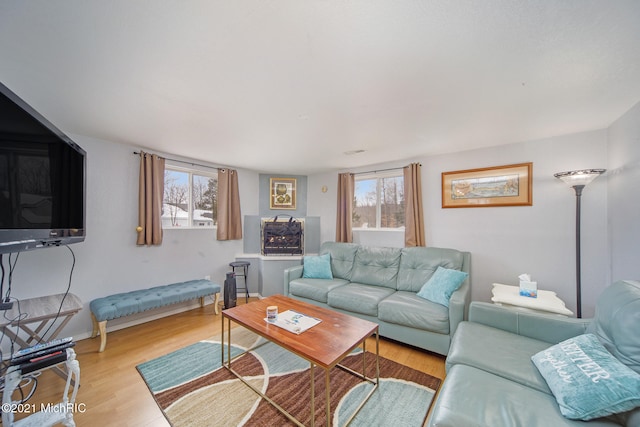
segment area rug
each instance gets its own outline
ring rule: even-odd
[[[221,366],[221,346],[228,347],[221,343],[219,337],[214,337],[141,364],[136,367],[170,424],[174,426],[274,426],[295,425],[247,386]],[[235,356],[259,345],[263,345],[233,361],[232,366],[257,388],[291,413],[305,425],[310,425],[310,363],[272,343],[266,343],[258,336],[242,328],[235,328],[232,335],[231,356]],[[381,357],[380,362],[380,385],[352,422],[350,426],[422,426],[441,380],[437,378]],[[372,386],[340,368],[333,368],[330,373],[331,425],[342,426]],[[326,425],[326,408],[324,370],[315,368],[316,425]],[[341,363],[357,371],[362,371],[362,350],[356,350]],[[375,355],[367,351],[365,357],[367,375],[375,378]]]

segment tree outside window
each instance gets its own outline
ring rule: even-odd
[[[376,229],[385,228],[397,229],[405,227],[405,220],[404,181],[402,175],[390,175],[388,176],[368,176],[356,177],[354,197],[353,215],[352,219],[354,228],[372,228]]]
[[[164,198],[162,220],[163,228],[211,228],[217,226],[217,173],[206,174],[201,171],[190,170],[168,166],[165,168],[164,191]]]

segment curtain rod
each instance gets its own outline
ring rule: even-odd
[[[190,165],[192,166],[196,166],[214,169],[219,170],[223,170],[227,168],[221,168],[208,165],[205,165],[186,161],[170,158],[162,157],[173,162],[177,162]],[[135,155],[139,155],[142,153],[134,151],[133,154]]]
[[[361,172],[353,173],[353,175],[369,174],[374,173],[390,171],[402,170],[405,168],[403,167],[398,167],[394,168],[391,168],[376,170]],[[420,166],[422,165],[420,164],[419,164]]]

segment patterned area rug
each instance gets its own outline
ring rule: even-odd
[[[270,404],[221,366],[221,342],[217,337],[209,340],[202,341],[137,366],[137,368],[169,422],[174,426],[276,426],[295,425]],[[422,426],[440,382],[437,378],[381,357],[380,362],[380,386],[352,422],[350,426]],[[232,366],[255,386],[306,425],[310,425],[310,375],[308,362],[271,343],[267,343],[233,361]],[[332,425],[342,426],[372,386],[340,368],[333,368],[330,373]],[[264,343],[261,338],[242,328],[234,328],[232,335],[231,357]],[[326,425],[326,411],[324,370],[315,368],[316,425]],[[361,373],[363,352],[362,351],[356,350],[341,363]],[[367,351],[365,359],[368,376],[375,377],[375,355]]]

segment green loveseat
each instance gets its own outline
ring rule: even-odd
[[[581,337],[594,336],[608,359],[621,362],[635,379],[631,384],[631,393],[622,393],[617,381],[609,385],[613,393],[598,392],[599,399],[610,394],[634,407],[640,394],[640,379],[634,373],[640,373],[640,281],[619,281],[607,287],[598,298],[594,319],[568,318],[550,314],[535,313],[479,302],[471,302],[468,321],[462,322],[456,331],[446,363],[447,375],[433,408],[426,426],[433,427],[546,427],[569,426],[599,427],[610,426],[640,427],[640,408],[629,409],[625,412],[595,417],[599,403],[607,411],[612,410],[614,403],[586,400],[591,388],[617,379],[613,374],[584,379],[586,386],[574,380],[594,369],[596,359],[587,360],[572,347],[558,345],[584,372],[569,372],[566,360],[558,358],[548,360],[558,372],[556,378],[562,371],[567,375],[566,388],[578,404],[592,412],[588,421],[570,419],[562,413],[557,398],[532,360],[532,356],[542,352],[546,357],[552,346],[561,342],[576,342]],[[560,384],[550,375],[551,384]],[[598,366],[606,366],[598,359]]]
[[[459,323],[465,319],[470,300],[470,278],[465,279],[461,286],[452,294],[448,307],[420,297],[416,295],[439,267],[470,273],[470,253],[451,249],[428,247],[394,248],[380,247],[369,247],[351,243],[324,242],[321,246],[320,255],[330,254],[331,279],[303,278],[303,265],[287,269],[284,273],[284,289],[287,296],[355,316],[378,323],[380,335],[443,355],[448,353],[451,339]]]

